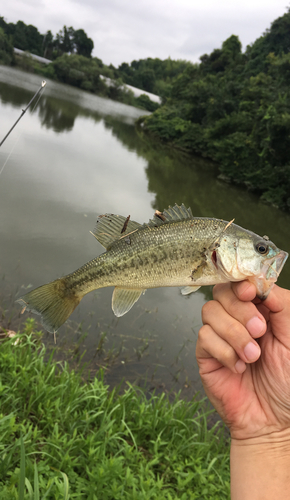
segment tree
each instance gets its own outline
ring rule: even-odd
[[[41,35],[36,27],[32,25],[28,25],[25,29],[27,44],[27,46],[25,50],[27,50],[32,53],[38,55],[42,55],[43,51],[43,35]]]
[[[6,33],[7,28],[8,26],[3,16],[0,16],[0,28],[2,28],[4,33]]]
[[[153,70],[149,68],[146,68],[139,72],[140,87],[148,92],[154,92],[154,87],[156,78]]]
[[[281,56],[290,52],[290,9],[288,9],[287,13],[275,20],[271,25],[270,29],[266,30],[263,36],[259,37],[253,44],[247,47],[246,51],[246,55],[248,62],[246,68],[247,73],[251,75],[256,75],[269,69],[269,61],[266,57],[271,53]]]
[[[56,52],[56,56],[59,56],[65,53],[73,53],[74,51],[74,29],[71,27],[68,28],[64,25],[63,29],[59,30],[53,43]]]
[[[15,30],[13,36],[13,42],[15,47],[22,50],[27,50],[28,46],[28,44],[26,36],[26,26],[24,22],[20,21],[18,21],[16,25]]]
[[[71,27],[67,28],[64,24],[63,31],[62,44],[62,48],[63,52],[68,53],[73,53],[74,49],[74,29]]]
[[[232,35],[222,43],[222,51],[227,54],[230,60],[235,61],[237,58],[241,53],[242,45],[239,39],[236,35]]]
[[[268,51],[276,54],[289,53],[290,51],[290,9],[288,9],[288,12],[282,16],[276,19],[271,25],[270,30],[266,32],[265,39],[268,46]]]
[[[201,63],[201,70],[205,73],[216,73],[223,72],[231,65],[236,64],[241,56],[241,43],[236,35],[233,35],[223,42],[221,49],[214,49],[210,55],[206,54],[200,57]]]
[[[94,45],[93,40],[87,37],[86,33],[83,29],[79,29],[74,32],[73,39],[75,49],[78,55],[81,55],[89,58],[91,55]]]
[[[8,37],[5,33],[3,29],[0,26],[0,63],[10,65],[14,60],[14,52],[13,47]]]
[[[53,45],[53,36],[50,30],[44,35],[43,42],[43,57],[50,59],[52,59]]]

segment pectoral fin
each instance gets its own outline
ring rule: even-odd
[[[112,298],[112,307],[114,314],[118,317],[120,317],[127,313],[137,301],[140,297],[143,292],[144,294],[146,290],[142,289],[138,289],[124,288],[115,287]]]
[[[188,295],[196,291],[201,287],[199,286],[187,286],[181,289],[181,294],[184,295]]]

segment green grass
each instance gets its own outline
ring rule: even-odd
[[[171,402],[165,395],[148,397],[143,390],[129,386],[121,395],[117,389],[110,391],[104,384],[101,373],[91,381],[82,381],[82,374],[71,370],[66,363],[55,363],[52,353],[48,359],[39,332],[34,332],[34,321],[29,319],[22,335],[1,342],[0,353],[0,500],[22,499],[37,500],[47,499],[110,500],[127,499],[146,500],[229,499],[229,444],[220,422],[210,429],[207,422],[210,412],[205,408],[205,403],[194,400],[186,402],[177,397]]]

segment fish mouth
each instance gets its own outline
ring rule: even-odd
[[[277,280],[282,269],[288,257],[288,253],[281,250],[278,255],[273,258],[265,260],[261,268],[261,274],[252,280],[255,284],[257,288],[257,295],[261,300],[265,300],[268,296],[274,284]]]
[[[269,280],[274,282],[277,280],[280,273],[288,257],[288,253],[284,251],[280,251],[278,255],[270,260],[266,260],[263,265],[261,270],[261,274],[265,277],[266,280]]]

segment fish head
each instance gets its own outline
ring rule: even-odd
[[[224,235],[219,241],[214,258],[221,273],[231,281],[240,281],[246,279],[255,284],[257,291],[257,296],[262,300],[266,299],[270,291],[277,279],[288,257],[288,253],[280,249],[271,241],[266,237],[261,237],[249,231],[244,230],[236,226],[238,228],[237,232],[229,235]]]

